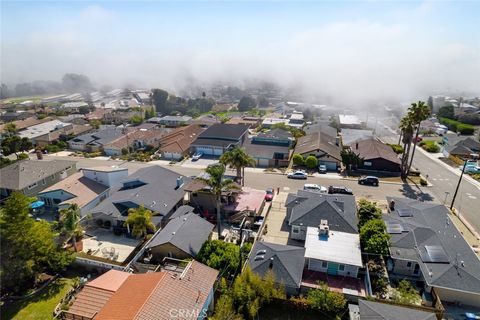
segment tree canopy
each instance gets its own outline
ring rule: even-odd
[[[255,159],[250,156],[244,149],[239,147],[236,147],[224,153],[220,158],[220,162],[225,165],[227,165],[231,168],[236,169],[236,173],[237,177],[242,183],[244,186],[244,177],[241,170],[248,166],[255,166],[256,162]]]
[[[377,219],[381,218],[382,211],[378,206],[377,208],[376,202],[371,202],[365,199],[360,199],[358,202],[359,227],[363,226],[366,222],[373,219]]]
[[[437,116],[451,119],[455,119],[454,108],[452,105],[447,105],[449,106],[444,106],[440,108],[439,109]]]
[[[148,231],[155,231],[155,225],[151,222],[152,212],[144,207],[145,206],[141,206],[137,208],[130,208],[128,211],[128,215],[127,219],[123,225],[130,227],[131,229],[131,233],[136,237],[146,236]]]
[[[318,160],[315,156],[309,155],[305,160],[305,166],[306,164],[307,168],[312,169],[317,168],[318,164]]]
[[[320,288],[309,290],[307,296],[307,301],[310,306],[315,309],[326,312],[334,314],[339,314],[345,309],[347,302],[343,294],[332,291],[330,291],[328,285],[322,282],[320,284]]]
[[[18,158],[18,153],[20,152],[24,152],[30,150],[33,146],[32,142],[27,138],[25,137],[21,138],[20,136],[16,135],[9,135],[2,140],[1,145],[2,150],[4,155],[7,156],[11,154],[15,154]]]
[[[10,195],[0,213],[1,267],[0,273],[3,293],[12,293],[17,294],[21,293],[30,287],[36,279],[37,275],[43,272],[48,272],[55,273],[62,270],[73,261],[72,251],[63,250],[58,244],[57,237],[52,230],[50,224],[44,220],[40,221],[36,221],[29,216],[30,204],[34,199],[27,197],[19,192],[15,192]]]
[[[255,107],[256,107],[256,103],[255,99],[250,96],[243,96],[240,100],[237,106],[238,110],[242,112],[247,111]]]
[[[215,269],[220,270],[226,270],[230,273],[235,272],[239,266],[240,262],[240,247],[232,243],[228,243],[220,240],[207,240],[203,245],[196,258],[199,261]]]
[[[371,253],[381,255],[389,255],[389,245],[390,235],[386,231],[386,227],[384,221],[380,219],[373,219],[366,222],[360,229],[360,239],[363,251],[367,253]]]
[[[152,89],[152,97],[153,103],[155,106],[156,112],[163,114],[168,114],[167,105],[168,92],[164,90],[160,89]]]

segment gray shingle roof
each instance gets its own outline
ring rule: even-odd
[[[122,214],[125,206],[136,207],[143,205],[148,209],[163,216],[170,212],[175,206],[185,195],[184,186],[192,180],[183,176],[184,184],[178,189],[176,185],[176,180],[179,176],[179,174],[159,166],[152,166],[140,169],[128,177],[112,188],[111,196],[105,200],[92,210],[92,214],[101,213],[114,217],[121,220],[125,220],[128,215]],[[124,188],[123,183],[134,181],[139,185],[134,188]]]
[[[388,202],[395,200],[395,211],[382,217],[386,223],[400,223],[406,231],[399,234],[391,234],[391,245],[390,252],[392,257],[412,260],[418,262],[426,282],[430,285],[480,294],[480,260],[455,226],[448,215],[448,209],[442,205],[428,202],[421,202],[411,199],[391,197],[387,197]],[[448,257],[449,263],[439,263],[423,262],[420,254],[426,254],[425,246],[441,246]],[[401,209],[409,209],[414,214],[410,217],[400,217],[397,211]]]
[[[240,139],[240,137],[246,133],[249,128],[249,125],[237,124],[228,124],[218,123],[220,124],[215,124],[211,126],[206,130],[200,134],[198,139],[217,139],[236,140]]]
[[[70,166],[75,166],[77,162],[66,160],[23,160],[0,169],[0,188],[15,190],[21,190],[52,175],[65,170]]]
[[[249,259],[249,264],[252,271],[262,276],[265,276],[267,272],[271,269],[275,276],[276,281],[290,287],[299,288],[301,283],[304,264],[304,260],[305,248],[300,247],[262,242],[258,241],[252,249]],[[264,257],[260,259],[259,258],[255,259],[256,256],[260,256]],[[271,267],[269,266],[272,261]]]
[[[200,250],[204,242],[207,241],[214,227],[214,225],[193,213],[190,213],[170,220],[166,226],[161,231],[157,233],[148,246],[150,248],[169,243],[194,257],[195,257]]]
[[[340,195],[320,194],[315,192],[299,191],[297,196],[293,195],[288,198],[286,205],[292,207],[289,223],[291,225],[298,225],[303,224],[303,226],[317,227],[322,219],[328,220],[329,227],[332,230],[350,233],[358,233],[357,225],[358,221],[356,214],[357,210],[354,196],[350,195]]]
[[[412,320],[436,320],[436,315],[435,313],[418,310],[389,304],[370,301],[363,300],[359,300],[359,304],[360,320],[406,320],[404,319]]]
[[[167,218],[172,219],[185,215],[194,211],[194,208],[188,205],[183,205],[178,208],[177,209],[170,217]]]
[[[104,145],[110,143],[124,135],[122,128],[109,128],[95,132],[82,135],[76,137],[69,141],[81,142],[80,141],[86,143],[93,143],[100,145]]]

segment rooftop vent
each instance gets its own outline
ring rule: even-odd
[[[264,260],[264,255],[257,255],[256,257],[255,255],[254,261],[257,261]]]

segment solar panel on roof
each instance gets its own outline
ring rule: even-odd
[[[398,215],[401,217],[412,217],[413,215],[413,213],[411,209],[397,209]]]
[[[424,246],[424,252],[423,249],[420,253],[421,258],[423,262],[434,263],[449,263],[449,259],[442,246],[434,245],[432,246]]]

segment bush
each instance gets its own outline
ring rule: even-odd
[[[420,185],[423,186],[427,186],[428,185],[427,181],[423,178],[421,178],[420,181]]]
[[[473,135],[474,133],[474,128],[472,125],[468,124],[461,123],[457,125],[457,132],[464,135]]]
[[[293,163],[296,165],[304,165],[304,159],[302,155],[298,154],[294,154],[293,157]]]
[[[463,114],[465,115],[461,115],[458,117],[458,121],[459,121],[466,124],[475,125],[480,125],[480,115],[478,114]]]
[[[440,148],[438,144],[434,141],[424,141],[426,140],[419,142],[419,146],[420,146],[425,150],[428,152],[433,153],[438,153],[440,150]]]
[[[388,144],[396,154],[402,154],[404,152],[404,148],[401,145],[397,144]]]
[[[316,168],[318,165],[318,161],[316,157],[314,156],[309,156],[305,159],[305,163],[307,167],[307,168],[312,169]]]
[[[18,155],[18,160],[22,160],[30,158],[29,157],[27,153],[21,153],[19,154]]]
[[[470,135],[474,133],[474,128],[472,125],[463,123],[455,120],[444,118],[439,118],[440,122],[448,127],[449,130],[461,133],[461,134]]]

